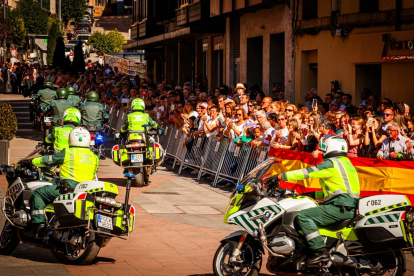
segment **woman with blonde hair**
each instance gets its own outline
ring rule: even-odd
[[[276,149],[286,149],[295,150],[298,146],[298,145],[300,134],[298,131],[298,124],[297,120],[292,118],[293,119],[289,119],[287,123],[287,127],[289,131],[288,137],[286,143],[286,144],[279,143],[274,141],[274,142],[270,145]]]
[[[285,111],[286,113],[287,119],[293,118],[293,117],[297,112],[297,107],[293,104],[287,104],[286,107]]]
[[[348,144],[348,151],[347,156],[350,157],[361,157],[362,155],[362,150],[364,142],[364,136],[362,132],[362,127],[365,121],[361,118],[356,118],[352,120],[351,119],[351,124],[348,124],[348,129],[344,128],[343,135]]]

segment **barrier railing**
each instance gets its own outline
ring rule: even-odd
[[[206,136],[196,137],[188,137],[182,130],[169,126],[164,128],[164,133],[160,138],[161,144],[165,150],[167,158],[173,160],[173,169],[179,164],[178,172],[180,175],[184,168],[191,168],[198,170],[197,179],[199,181],[203,175],[211,175],[213,186],[216,186],[219,181],[224,180],[235,183],[239,181],[251,170],[266,159],[269,153],[270,147],[251,147],[245,144],[237,145],[230,139],[226,138],[218,138],[214,136],[207,138]]]

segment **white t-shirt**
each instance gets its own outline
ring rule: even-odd
[[[281,130],[282,136],[280,138],[279,142],[283,145],[285,145],[286,144],[288,139],[289,131],[287,127],[286,125],[286,127],[282,129],[279,127],[276,128],[276,132],[275,130],[271,143],[272,142],[274,141],[276,137],[275,135],[277,130]]]
[[[234,126],[240,133],[241,134],[237,135],[232,128],[230,131],[230,135],[229,137],[230,141],[229,150],[230,152],[234,152],[235,148],[234,139],[236,139],[243,135],[243,134],[246,124],[243,124],[238,126],[236,121],[235,123],[234,121]],[[224,133],[226,132],[227,128],[226,126],[226,130],[225,128]]]
[[[207,120],[208,127],[209,125],[210,127],[214,125],[217,126],[219,125],[219,121],[218,116],[217,118],[213,120],[214,119],[210,118]],[[207,138],[211,137],[212,136],[213,136],[218,133],[218,126],[214,131],[210,132],[207,128],[206,133]]]
[[[270,141],[265,139],[269,134],[272,138],[271,140],[272,140],[275,132],[275,130],[272,126],[271,128],[267,129],[264,133],[262,137],[262,142],[268,145],[270,144]]]

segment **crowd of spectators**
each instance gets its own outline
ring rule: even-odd
[[[166,81],[155,84],[151,76],[130,78],[119,71],[117,67],[88,63],[86,71],[75,74],[65,74],[60,70],[50,70],[45,66],[16,63],[3,65],[2,69],[4,86],[9,86],[6,92],[21,93],[26,94],[38,90],[44,81],[51,81],[56,88],[72,85],[80,96],[84,96],[91,91],[97,91],[100,96],[100,102],[124,110],[129,110],[133,98],[142,98],[146,104],[146,112],[161,125],[171,125],[182,130],[188,138],[200,136],[215,136],[221,139],[230,139],[236,146],[244,144],[253,147],[270,147],[281,149],[311,152],[316,158],[319,153],[317,144],[323,135],[336,134],[344,138],[348,144],[348,156],[395,160],[414,160],[413,140],[414,136],[414,117],[410,116],[409,106],[402,102],[394,102],[387,98],[381,99],[368,88],[364,88],[360,93],[362,101],[356,105],[352,95],[340,91],[338,81],[331,81],[331,92],[320,95],[314,87],[306,94],[303,104],[296,105],[286,100],[280,84],[276,84],[270,96],[266,96],[257,84],[250,87],[240,82],[233,88],[223,85],[215,89],[206,90],[202,81],[193,86],[189,81],[182,86],[172,86]],[[15,79],[11,83],[9,78]]]

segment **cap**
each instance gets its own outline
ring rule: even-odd
[[[205,110],[208,106],[209,105],[205,102],[201,104],[200,107],[204,108]]]

